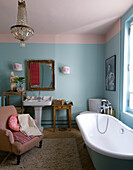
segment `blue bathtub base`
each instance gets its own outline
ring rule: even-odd
[[[97,170],[133,170],[133,160],[126,160],[114,158],[100,154],[94,151],[88,147],[87,148],[87,149],[89,153],[92,160],[93,164],[96,169]]]

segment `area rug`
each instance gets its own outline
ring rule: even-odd
[[[75,138],[57,138],[53,139],[44,139],[43,142],[42,148],[35,147],[31,150],[22,155],[20,165],[16,165],[16,156],[13,154],[10,155],[7,160],[4,161],[0,167],[0,170],[24,170],[22,169],[29,170],[82,170],[82,167],[80,162],[79,155]]]

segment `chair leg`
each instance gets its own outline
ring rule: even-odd
[[[86,145],[85,142],[83,142],[83,146],[85,149]]]
[[[21,164],[20,163],[21,155],[17,155],[17,165]]]
[[[39,143],[39,148],[43,147],[42,146],[42,139]]]

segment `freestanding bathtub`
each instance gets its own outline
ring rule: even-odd
[[[133,170],[133,130],[127,126],[117,119],[112,116],[107,115],[103,114],[93,113],[89,113],[87,114],[81,114],[76,117],[76,121],[88,150],[91,157],[93,163],[96,169],[97,170]]]

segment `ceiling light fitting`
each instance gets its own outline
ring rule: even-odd
[[[25,47],[25,41],[29,39],[29,38],[33,36],[34,32],[34,30],[28,25],[27,12],[26,8],[26,4],[24,0],[20,1],[22,2],[18,1],[18,11],[16,25],[15,25],[10,28],[11,32],[15,38],[16,39],[20,40],[20,47]]]

